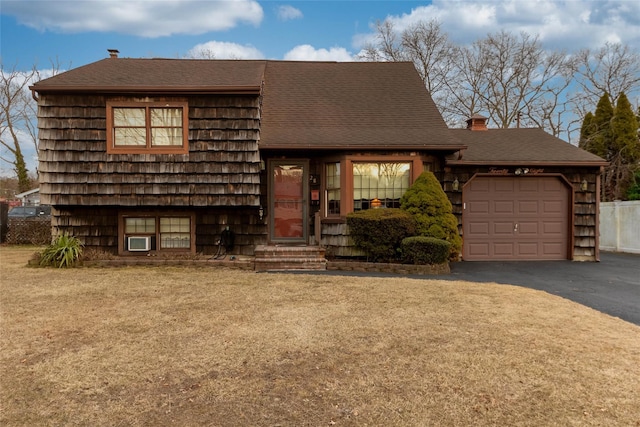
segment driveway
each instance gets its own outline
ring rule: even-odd
[[[516,285],[544,291],[557,295],[635,324],[640,326],[640,255],[602,252],[600,262],[545,261],[525,262],[461,262],[451,264],[451,275],[445,279],[479,282],[492,282]]]
[[[602,312],[635,324],[640,326],[640,255],[602,252],[600,262],[549,261],[509,262],[463,262],[451,263],[451,275],[425,276],[408,276],[417,279],[460,280],[475,282],[491,282],[521,286],[539,290],[563,297]],[[372,276],[389,277],[393,274],[345,271],[324,271],[322,272],[301,272],[307,274],[326,274],[352,276]]]

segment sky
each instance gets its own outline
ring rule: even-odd
[[[437,19],[456,44],[465,44],[502,29],[516,33],[523,31],[539,36],[545,48],[571,50],[599,47],[606,42],[620,42],[636,47],[640,47],[640,0],[598,1],[586,0],[552,1],[545,0],[415,1],[392,0],[382,1],[356,0],[329,1],[183,0],[0,0],[0,54],[5,68],[29,69],[34,65],[44,69],[54,61],[64,69],[73,68],[108,57],[107,49],[119,49],[121,57],[146,58],[155,57],[174,58],[193,57],[203,50],[209,57],[241,59],[313,60],[351,61],[373,37],[373,26],[377,21],[392,20],[396,28],[401,29],[417,21]]]
[[[375,36],[374,28],[377,21],[390,20],[399,31],[419,21],[438,20],[453,42],[464,45],[501,30],[517,34],[522,31],[538,36],[544,48],[572,52],[585,48],[597,48],[608,42],[620,42],[640,51],[640,1],[634,0],[480,0],[476,1],[450,0],[413,1],[327,0],[272,1],[238,0],[0,0],[0,58],[4,69],[29,70],[35,66],[45,73],[55,63],[60,70],[74,68],[109,57],[106,49],[119,49],[120,57],[141,58],[171,58],[206,57],[210,58],[296,60],[353,61]],[[28,162],[34,164],[35,153],[29,153]],[[6,164],[0,164],[0,174],[6,174]]]

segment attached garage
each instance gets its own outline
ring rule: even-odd
[[[598,240],[600,177],[603,168],[607,163],[602,159],[545,132],[541,129],[529,128],[487,129],[485,117],[475,115],[467,123],[467,128],[452,130],[453,136],[467,148],[446,158],[442,181],[459,222],[459,229],[463,239],[462,259],[466,261],[556,260],[599,261]]]
[[[463,259],[468,261],[487,260],[558,260],[570,258],[570,207],[572,202],[571,191],[566,182],[559,177],[550,177],[520,176],[512,177],[476,176],[468,182],[464,189],[462,219],[464,240]]]

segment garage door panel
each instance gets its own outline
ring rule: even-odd
[[[553,235],[556,236],[563,236],[566,232],[565,228],[565,224],[561,221],[554,221],[556,222],[548,221],[544,221],[542,228],[544,235],[549,236]]]
[[[492,223],[493,225],[492,230],[494,235],[501,236],[505,236],[505,235],[509,236],[513,235],[514,231],[514,223],[510,221],[505,222],[493,221]]]
[[[510,258],[514,255],[515,243],[513,242],[498,242],[493,244],[493,257],[506,257]]]
[[[518,234],[521,236],[535,236],[539,234],[539,229],[540,229],[538,221],[530,222],[520,221],[518,224]]]
[[[560,215],[564,214],[564,206],[567,201],[557,200],[546,200],[542,202],[543,209],[543,213],[548,215],[549,214],[553,214]]]
[[[490,203],[487,201],[475,201],[473,202],[468,202],[468,206],[467,207],[470,213],[475,214],[490,214]]]
[[[481,222],[474,222],[469,225],[469,236],[486,237],[490,236],[489,228],[489,224],[486,220]]]
[[[517,182],[517,188],[519,192],[531,192],[538,193],[539,189],[539,185],[537,180],[529,179],[519,179],[514,182]]]
[[[479,258],[486,259],[490,257],[489,244],[487,243],[472,243],[468,245],[467,249],[470,255],[470,256]]]
[[[475,177],[464,189],[465,208],[463,212],[463,259],[468,260],[500,260],[567,259],[570,230],[569,224],[570,190],[559,178],[534,176],[520,177],[492,177]]]
[[[517,245],[517,256],[520,257],[524,256],[528,257],[537,258],[539,254],[539,246],[537,242],[519,242]]]
[[[556,242],[548,242],[542,244],[542,256],[548,259],[557,259],[558,256],[566,256],[563,252],[565,251],[565,247],[564,242],[560,241]]]
[[[498,193],[503,192],[511,193],[515,190],[514,185],[515,181],[514,180],[502,179],[498,179],[500,180],[496,180],[493,184],[493,187],[494,191]],[[491,188],[491,185],[488,187]]]
[[[524,200],[522,201],[518,201],[517,204],[518,207],[517,212],[520,214],[528,214],[535,215],[539,214],[540,203],[536,200]]]
[[[494,208],[492,212],[494,214],[513,215],[515,211],[514,205],[514,201],[504,201],[500,200],[494,202]]]

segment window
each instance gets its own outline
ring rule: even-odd
[[[411,162],[375,162],[359,163],[353,162],[353,205],[354,211],[370,209],[375,207],[398,208],[400,205],[400,198],[410,186]]]
[[[188,152],[188,115],[186,102],[159,102],[147,103],[125,102],[120,103],[112,102],[107,102],[107,126],[108,130],[107,143],[107,152],[112,154],[125,153],[174,153],[179,154]]]
[[[190,218],[178,217],[162,217],[160,220],[160,245],[161,249],[177,248],[188,249],[190,248],[190,240],[191,236],[190,229]]]
[[[141,248],[131,246],[134,242],[138,243],[142,239],[147,238],[149,242],[147,250],[158,251],[192,250],[193,238],[192,224],[194,223],[192,215],[150,216],[140,216],[124,216],[122,221],[123,229],[123,252],[140,252]]]
[[[340,201],[341,197],[340,192],[340,162],[336,162],[334,163],[329,163],[325,165],[326,169],[325,171],[326,175],[326,215],[340,215]]]

